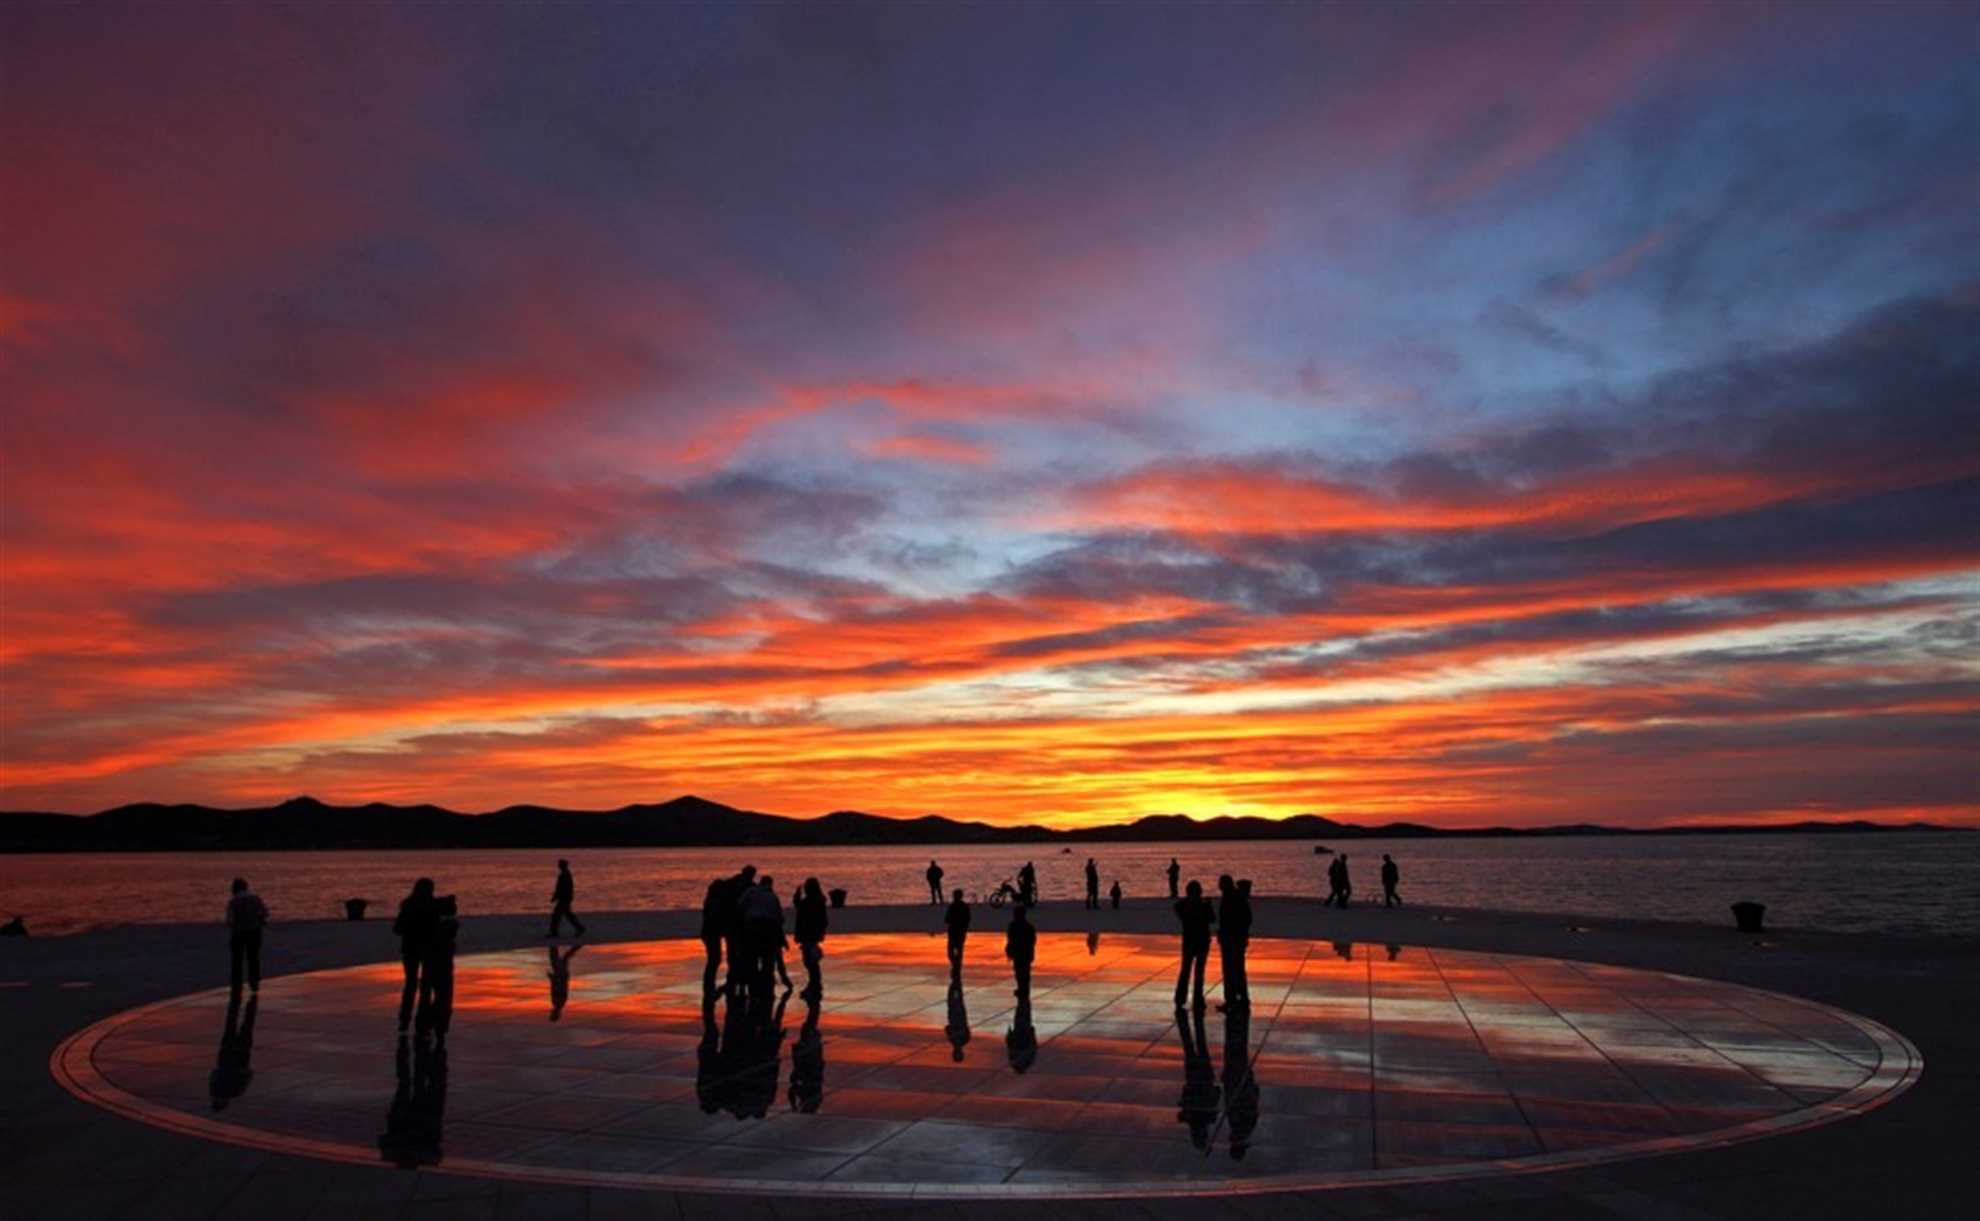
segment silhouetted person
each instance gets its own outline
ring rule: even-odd
[[[1204,984],[1212,927],[1216,921],[1216,914],[1211,903],[1203,897],[1201,884],[1193,879],[1187,886],[1185,897],[1176,904],[1174,909],[1181,925],[1181,963],[1177,980],[1175,1003],[1178,1009],[1191,1002],[1199,1010],[1205,1006]],[[1188,994],[1193,977],[1193,1003]]]
[[[952,978],[947,993],[947,1019],[944,1032],[952,1048],[952,1061],[961,1063],[965,1057],[964,1048],[972,1038],[962,984],[959,978]]]
[[[931,859],[925,875],[930,889],[932,903],[938,905],[943,903],[941,885],[944,875],[944,871],[935,860]]]
[[[1117,878],[1112,884],[1110,891],[1111,907],[1115,910],[1120,909],[1123,893],[1122,888]]]
[[[567,918],[580,938],[584,935],[585,929],[572,910],[574,895],[574,880],[567,860],[559,859],[558,864],[559,873],[553,891],[553,907],[549,931],[544,935],[549,939],[558,936],[563,921]]]
[[[1022,1074],[1035,1064],[1038,1048],[1037,1034],[1033,1024],[1031,1004],[1027,990],[1020,998],[1013,1016],[1013,1024],[1006,1034],[1007,1059],[1014,1072]]]
[[[1178,890],[1181,871],[1178,861],[1173,857],[1165,872],[1168,884],[1168,896],[1173,900],[1178,898]]]
[[[1329,892],[1322,906],[1341,906],[1344,881],[1344,872],[1342,862],[1338,856],[1329,861],[1327,872],[1329,884]]]
[[[237,987],[230,997],[216,1062],[208,1080],[212,1109],[217,1112],[245,1092],[253,1076],[251,1064],[254,1026],[258,1009],[258,996],[250,997],[243,1008],[241,995]]]
[[[415,1028],[423,1035],[431,1032],[443,1046],[450,1026],[454,1000],[454,969],[460,923],[457,917],[457,903],[454,895],[437,897],[433,902],[434,920],[430,937],[425,948],[421,972],[419,1009]]]
[[[415,1043],[402,1036],[398,1041],[395,1062],[397,1085],[388,1114],[387,1129],[377,1140],[383,1158],[405,1168],[438,1164],[443,1158],[441,1143],[447,1079],[446,1050],[421,1039]]]
[[[944,920],[947,930],[947,952],[952,976],[960,976],[972,915],[971,909],[964,899],[964,891],[958,888],[953,891],[953,899],[945,912]]]
[[[250,889],[246,880],[238,877],[232,880],[230,897],[224,917],[229,931],[230,965],[230,986],[236,994],[241,990],[244,972],[250,989],[258,992],[261,973],[261,949],[264,929],[269,917],[268,910],[262,900]]]
[[[1229,1013],[1225,1020],[1225,1035],[1223,1071],[1223,1098],[1229,1137],[1229,1150],[1233,1159],[1242,1160],[1246,1154],[1251,1133],[1256,1129],[1259,1117],[1259,1088],[1249,1054],[1248,1040],[1249,1008],[1241,1008]]]
[[[803,994],[808,1000],[822,995],[822,941],[826,938],[829,921],[827,899],[817,878],[808,876],[794,900],[794,936],[800,947],[802,961],[807,973],[807,985]]]
[[[1037,877],[1035,868],[1032,862],[1028,861],[1019,869],[1020,903],[1025,906],[1034,906],[1038,901]]]
[[[434,884],[431,878],[419,878],[400,906],[391,931],[399,937],[404,980],[397,1027],[402,1034],[408,1029],[420,991],[421,974],[437,917],[434,907]]]
[[[808,987],[803,995],[806,1006],[806,1015],[793,1049],[788,1099],[792,1110],[807,1114],[816,1113],[822,1101],[824,1068],[823,1042],[818,1026],[821,995]]]
[[[1208,1151],[1212,1128],[1217,1118],[1219,1107],[1219,1090],[1216,1071],[1209,1054],[1202,1009],[1200,1005],[1191,1015],[1178,1014],[1176,1022],[1184,1055],[1184,1084],[1178,1103],[1178,1121],[1188,1125],[1192,1146],[1201,1151]],[[1195,882],[1191,888],[1201,889]]]
[[[756,872],[753,866],[745,865],[737,874],[711,882],[704,900],[701,928],[701,936],[707,957],[704,973],[704,996],[715,993],[715,976],[725,949],[728,961],[728,979],[732,982],[740,969],[741,945],[741,930],[738,907],[743,891],[753,884]]]
[[[1219,879],[1221,901],[1218,919],[1217,938],[1219,943],[1224,999],[1217,1007],[1221,1010],[1249,1005],[1247,966],[1246,961],[1252,918],[1250,902],[1229,874],[1224,874]]]
[[[1028,922],[1026,906],[1020,904],[1014,908],[1011,923],[1007,931],[1005,952],[1011,963],[1016,987],[1014,994],[1022,1004],[1028,1005],[1030,997],[1032,965],[1035,958],[1037,936],[1035,927]]]
[[[743,891],[739,899],[737,911],[741,926],[746,986],[768,988],[775,968],[781,961],[781,945],[784,937],[782,904],[775,895],[772,878],[766,875]]]
[[[1096,861],[1090,857],[1085,866],[1086,894],[1086,906],[1088,910],[1100,910],[1100,879]]]
[[[1350,906],[1352,890],[1351,878],[1346,853],[1336,857],[1336,865],[1339,871],[1339,905],[1343,910]]]
[[[1399,869],[1388,853],[1384,853],[1381,869],[1381,880],[1384,891],[1384,907],[1401,905],[1402,901],[1397,891],[1399,880]]]
[[[557,947],[547,947],[551,1006],[549,1020],[553,1022],[559,1021],[569,999],[570,983],[570,972],[569,961],[582,949],[582,945],[575,945],[560,954]]]

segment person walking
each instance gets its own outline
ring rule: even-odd
[[[1178,899],[1178,889],[1181,870],[1178,861],[1173,857],[1166,870],[1166,874],[1168,885],[1168,896],[1173,900]]]
[[[398,1017],[398,1030],[402,1034],[407,1031],[420,993],[422,972],[437,921],[434,899],[434,883],[431,878],[418,878],[411,891],[402,901],[391,930],[399,938],[404,981]]]
[[[1219,878],[1220,904],[1217,934],[1220,952],[1224,999],[1217,1007],[1221,1011],[1245,1008],[1249,1003],[1246,959],[1252,918],[1249,899],[1229,874]]]
[[[261,973],[261,948],[264,928],[269,918],[268,908],[252,890],[245,879],[236,877],[231,882],[231,895],[225,911],[225,922],[229,932],[230,968],[230,988],[237,995],[242,987],[244,973],[250,990],[258,993]]]
[[[800,947],[802,960],[807,972],[807,985],[801,996],[809,1002],[822,998],[822,942],[826,937],[829,920],[827,899],[816,877],[807,877],[794,902],[794,935]]]
[[[1402,902],[1397,891],[1399,880],[1399,869],[1388,853],[1384,853],[1381,871],[1381,879],[1384,891],[1384,907],[1400,906]]]
[[[1349,906],[1351,899],[1352,887],[1347,855],[1343,854],[1337,857],[1336,864],[1339,871],[1339,906],[1344,910]]]
[[[925,875],[931,894],[931,902],[937,906],[943,903],[941,884],[944,876],[944,871],[935,860],[931,859]]]
[[[1086,894],[1086,909],[1091,910],[1100,910],[1100,877],[1095,859],[1090,857],[1085,866]]]
[[[567,860],[560,859],[558,863],[559,873],[554,887],[552,899],[553,905],[550,928],[545,935],[546,939],[558,937],[563,920],[568,919],[580,938],[585,934],[585,927],[574,914],[572,907],[574,896],[574,880]]]
[[[1014,907],[1012,920],[1007,932],[1005,952],[1011,963],[1016,987],[1014,993],[1021,1006],[1029,1006],[1031,987],[1031,975],[1036,946],[1036,929],[1028,921],[1026,907],[1021,904]]]
[[[953,890],[953,899],[945,913],[944,920],[947,930],[947,951],[952,977],[960,978],[966,943],[972,917],[971,907],[965,902],[964,891],[960,888]]]
[[[1204,981],[1212,927],[1217,921],[1213,905],[1204,898],[1201,883],[1192,879],[1186,888],[1185,897],[1174,906],[1181,926],[1181,960],[1175,996],[1176,1008],[1181,1009],[1190,1001],[1189,988],[1192,978],[1194,984],[1193,1007],[1200,1010],[1205,1006]]]

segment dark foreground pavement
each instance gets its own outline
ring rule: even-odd
[[[1084,1218],[1579,1218],[1950,1217],[1971,1211],[1966,1174],[1980,1102],[1980,946],[1961,941],[1777,932],[1754,938],[1725,929],[1430,908],[1329,910],[1310,900],[1260,902],[1257,935],[1421,945],[1578,959],[1726,980],[1837,1005],[1888,1025],[1914,1042],[1926,1060],[1922,1079],[1888,1106],[1839,1123],[1744,1144],[1581,1169],[1451,1183],[1208,1199],[917,1203],[637,1192],[502,1183],[437,1172],[339,1164],[215,1144],[122,1119],[73,1098],[50,1077],[47,1059],[61,1039],[92,1022],[137,1005],[226,983],[224,933],[212,926],[133,926],[65,938],[0,941],[0,1183],[0,1218],[84,1221],[160,1218],[605,1218],[632,1217],[748,1219],[835,1216],[1006,1218],[1015,1207],[1033,1216]],[[306,922],[271,926],[265,958],[269,975],[392,960],[397,949],[384,921],[358,923]],[[1167,904],[1144,900],[1116,912],[1086,913],[1077,903],[1045,904],[1039,925],[1053,931],[1171,932]],[[697,919],[692,913],[586,913],[590,942],[691,936]],[[462,936],[462,953],[541,944],[542,916],[470,917]],[[871,907],[834,912],[834,932],[934,930],[935,907]]]

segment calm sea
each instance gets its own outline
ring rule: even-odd
[[[1251,878],[1260,894],[1324,894],[1326,862],[1309,841],[1199,844],[1102,844],[1009,846],[513,850],[168,854],[0,855],[0,915],[22,914],[35,934],[57,934],[122,923],[217,920],[232,876],[248,876],[280,919],[332,918],[347,896],[394,904],[417,875],[430,875],[470,913],[546,911],[558,855],[571,858],[578,885],[578,910],[698,908],[707,880],[747,861],[777,878],[780,893],[811,875],[850,892],[851,903],[911,902],[927,897],[923,873],[931,854],[948,870],[945,885],[985,892],[1033,859],[1046,899],[1083,895],[1082,867],[1089,853],[1100,861],[1103,889],[1118,877],[1129,897],[1166,893],[1163,870],[1172,855],[1209,886],[1222,871]],[[1980,934],[1980,834],[1864,834],[1475,840],[1345,841],[1358,900],[1378,897],[1381,853],[1393,853],[1401,868],[1403,897],[1428,904],[1726,924],[1729,902],[1749,897],[1767,904],[1769,925],[1847,931]]]

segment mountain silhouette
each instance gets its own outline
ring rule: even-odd
[[[336,806],[302,795],[267,808],[224,809],[192,804],[136,803],[85,816],[32,812],[0,813],[0,852],[66,851],[311,850],[342,849],[876,845],[1044,842],[1166,842],[1216,840],[1344,840],[1384,838],[1954,830],[1930,824],[1820,823],[1762,826],[1729,825],[1637,830],[1584,824],[1535,828],[1440,829],[1406,822],[1361,826],[1306,813],[1281,819],[1234,815],[1199,819],[1177,814],[1147,816],[1129,823],[1071,829],[992,825],[931,815],[901,819],[843,810],[807,820],[739,809],[690,794],[659,804],[634,804],[601,812],[520,804],[481,814],[463,814],[430,804]]]

